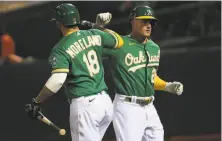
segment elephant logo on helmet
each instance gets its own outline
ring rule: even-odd
[[[145,15],[150,16],[154,15],[153,14],[153,11],[149,9],[148,9]]]

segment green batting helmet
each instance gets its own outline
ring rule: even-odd
[[[51,20],[55,20],[61,22],[63,25],[68,26],[74,26],[80,24],[80,17],[78,9],[72,4],[66,3],[64,4],[62,4],[58,6],[54,9],[55,11],[55,17]]]
[[[159,21],[155,18],[154,13],[154,12],[152,8],[148,6],[138,6],[134,8],[131,12],[129,16],[129,21],[133,19],[150,19],[148,20]]]

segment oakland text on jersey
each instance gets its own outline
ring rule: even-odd
[[[75,58],[76,55],[82,51],[92,46],[101,46],[101,36],[99,35],[93,35],[91,36],[87,36],[86,38],[82,38],[78,40],[71,45],[70,46],[66,51],[66,53],[68,53],[69,54],[71,58]]]
[[[134,57],[131,53],[127,53],[127,55],[125,57],[125,63],[127,66],[136,65],[138,66],[134,66],[132,67],[127,71],[131,71],[134,72],[138,69],[143,68],[141,67],[145,67],[146,61],[146,56],[144,56],[143,51],[139,51],[139,55],[138,57]],[[157,55],[151,55],[147,50],[147,54],[148,56],[149,62],[148,66],[158,66],[159,64],[160,55],[160,51],[159,50]],[[144,64],[141,64],[142,63]],[[138,65],[139,64],[141,65]]]

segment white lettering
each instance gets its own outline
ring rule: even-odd
[[[76,48],[78,51],[79,52],[83,51],[82,50],[82,49],[79,44],[80,43],[76,42],[74,44]]]
[[[160,56],[160,52],[158,50],[158,55],[152,55],[154,56],[150,55],[150,54],[147,50],[147,54],[149,58],[149,62],[159,62]]]
[[[87,48],[91,47],[92,46],[101,46],[101,36],[97,35],[93,35],[91,36],[87,36],[85,40],[84,38],[78,40],[78,41],[75,42],[71,45],[70,46],[66,51],[66,53],[67,53],[73,58],[79,53]],[[86,39],[88,40],[88,45],[86,40]]]
[[[78,42],[82,48],[83,51],[85,48],[85,46],[83,44],[81,39],[79,40],[78,41]],[[82,37],[82,39],[83,39],[83,38]]]
[[[139,58],[138,57],[134,57],[134,64],[138,64],[139,62]]]
[[[144,57],[142,50],[141,52],[140,50],[139,55],[138,57],[134,57],[132,54],[128,53],[125,57],[125,64],[128,66],[134,65],[131,67],[130,67],[128,71],[130,71],[134,72],[138,69],[145,67],[146,67],[146,60],[145,55]],[[159,64],[160,53],[158,51],[158,55],[149,55],[151,54],[147,51],[148,58],[149,60],[148,59],[149,63],[147,64],[148,68],[150,66],[158,66]]]
[[[71,45],[70,48],[75,54],[78,54],[79,53],[77,49],[76,49],[74,45]]]
[[[90,36],[87,37],[89,42],[90,46],[95,46],[95,43],[92,37]]]
[[[129,53],[128,53],[125,58],[125,63],[127,66],[131,66],[133,63],[133,58],[132,60],[133,56]]]
[[[146,58],[143,56],[143,52],[141,51],[140,50],[139,55],[140,61],[138,62],[146,62]]]
[[[74,58],[76,54],[69,48],[66,50],[66,54],[67,53],[72,57],[70,58]]]
[[[83,49],[90,47],[90,44],[87,45],[86,41],[83,37],[82,39],[85,46],[85,48]]]

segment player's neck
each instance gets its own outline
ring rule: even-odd
[[[149,40],[147,37],[137,35],[132,33],[131,36],[132,38],[141,43],[144,44]]]
[[[78,31],[80,29],[77,27],[73,28],[66,28],[62,31],[63,35],[63,36],[67,36],[73,33]]]

